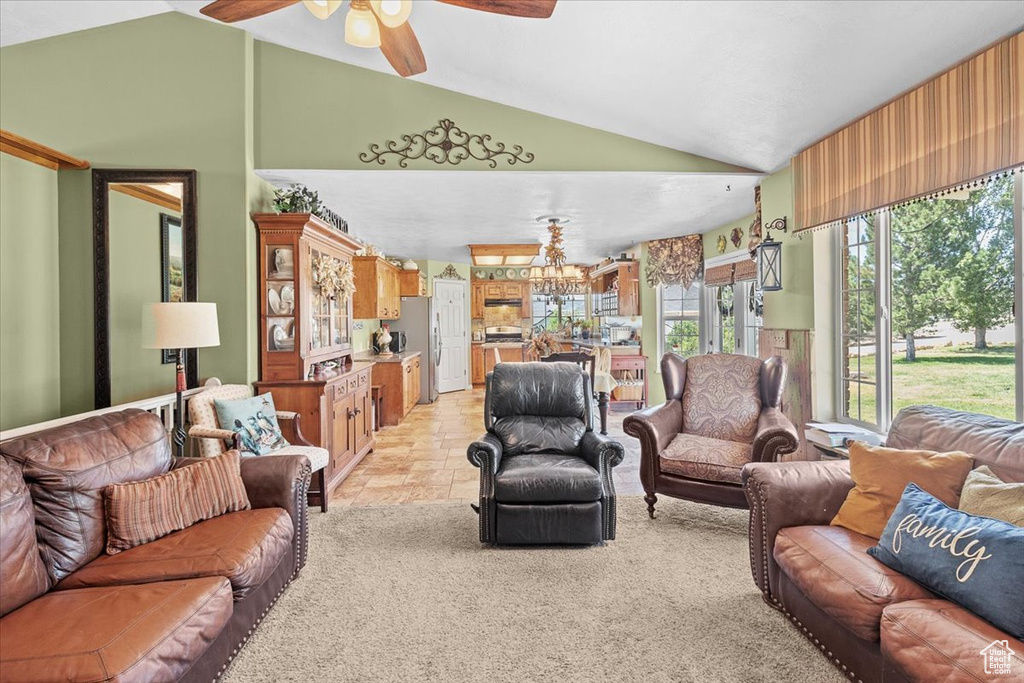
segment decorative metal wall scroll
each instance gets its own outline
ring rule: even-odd
[[[460,129],[450,119],[442,119],[437,126],[420,134],[403,134],[399,141],[387,140],[383,148],[374,142],[369,146],[370,152],[360,152],[360,161],[385,165],[389,157],[396,158],[401,168],[407,168],[409,160],[424,158],[440,165],[457,165],[468,159],[486,162],[492,168],[496,168],[499,160],[504,160],[510,165],[531,163],[535,157],[534,153],[524,151],[522,145],[513,145],[507,150],[505,143],[493,141],[490,134],[470,134]]]
[[[465,280],[458,272],[456,268],[453,264],[449,263],[441,273],[435,276],[436,279],[457,280]]]

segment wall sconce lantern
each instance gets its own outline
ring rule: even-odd
[[[783,289],[782,280],[782,243],[772,239],[770,230],[787,232],[786,218],[782,217],[775,220],[765,226],[766,238],[759,246],[757,252],[757,280],[762,291],[779,291]]]

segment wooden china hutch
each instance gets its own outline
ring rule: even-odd
[[[333,295],[317,282],[313,272],[329,272],[342,264],[351,267],[353,257],[360,244],[312,214],[252,214],[259,240],[259,302],[260,380],[254,384],[258,393],[272,392],[277,409],[299,412],[302,434],[311,444],[328,449],[330,456],[325,472],[327,492],[332,491],[374,446],[371,391],[372,362],[352,361],[352,296]]]

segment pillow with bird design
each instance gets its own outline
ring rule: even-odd
[[[289,445],[282,433],[277,420],[275,407],[270,392],[253,397],[239,400],[225,400],[215,399],[214,404],[220,428],[232,431],[237,435],[238,447],[244,455],[264,455]]]

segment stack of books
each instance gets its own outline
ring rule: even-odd
[[[865,428],[843,423],[807,423],[805,431],[806,441],[830,447],[846,447],[852,441],[859,441],[871,445],[880,445],[883,439],[882,435]]]

